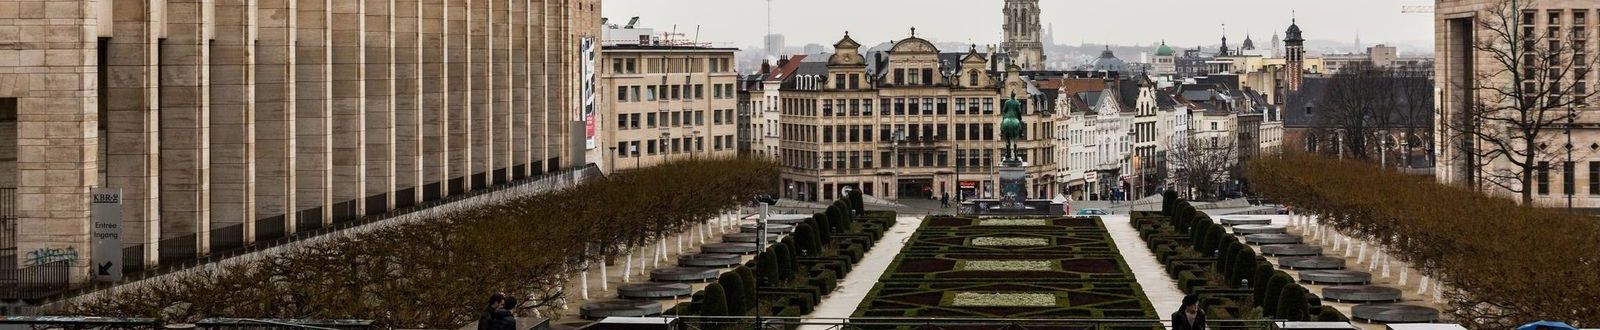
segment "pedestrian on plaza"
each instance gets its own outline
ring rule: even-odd
[[[941,201],[942,208],[948,209],[950,206],[949,196],[947,194],[942,196]]]
[[[1191,294],[1184,297],[1180,309],[1171,315],[1172,326],[1171,329],[1176,330],[1202,330],[1206,329],[1206,320],[1205,315],[1199,305],[1199,296]]]
[[[488,302],[482,312],[478,321],[477,330],[497,330],[497,322],[501,317],[509,315],[508,311],[504,309],[506,298],[504,294],[496,292],[491,295]]]

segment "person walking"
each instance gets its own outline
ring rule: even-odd
[[[517,326],[515,311],[519,302],[513,297],[505,297],[503,305],[497,313],[496,318],[493,322],[493,330],[516,330]]]
[[[1174,312],[1171,316],[1172,325],[1171,329],[1176,330],[1202,330],[1206,329],[1206,320],[1204,312],[1200,309],[1198,296],[1192,294],[1184,297],[1182,304],[1178,311]]]
[[[947,194],[942,196],[941,201],[942,208],[947,209],[951,206],[950,205],[949,197]]]

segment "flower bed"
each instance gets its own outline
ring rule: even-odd
[[[1062,318],[1120,318],[1153,319],[1158,318],[1098,218],[1017,218],[983,219],[944,216],[928,218],[856,311],[856,317]]]

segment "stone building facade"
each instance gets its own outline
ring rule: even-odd
[[[601,85],[606,96],[598,129],[604,137],[601,144],[609,155],[601,159],[610,163],[602,168],[620,170],[649,167],[669,161],[693,159],[697,157],[731,158],[737,154],[738,76],[733,66],[736,49],[687,46],[617,45],[604,47],[604,61],[608,67],[602,76]]]
[[[0,186],[15,189],[16,237],[12,252],[75,250],[82,259],[71,260],[71,282],[85,281],[88,273],[91,188],[121,188],[123,212],[122,241],[129,266],[153,266],[165,259],[186,259],[330,225],[550,171],[583,165],[582,100],[593,88],[584,86],[585,62],[599,54],[579,50],[599,36],[601,0],[164,0],[10,0],[0,1],[0,116]],[[19,268],[50,260],[18,260]]]
[[[782,115],[780,125],[783,196],[805,200],[834,199],[842,187],[852,187],[874,196],[891,199],[920,198],[997,197],[998,167],[1004,148],[998,130],[1001,102],[1013,95],[1025,103],[1024,119],[1028,132],[1017,146],[1027,163],[1031,198],[1048,198],[1054,173],[1050,116],[1032,100],[1028,81],[1023,80],[1017,67],[998,73],[987,69],[989,59],[974,48],[964,53],[942,53],[931,43],[912,34],[885,51],[862,54],[859,44],[847,35],[835,45],[837,52],[815,73],[802,66],[796,76],[821,75],[821,81],[802,80],[785,86],[777,105]]]
[[[1588,99],[1573,104],[1571,109],[1576,115],[1571,131],[1572,148],[1572,164],[1567,164],[1567,124],[1564,120],[1545,128],[1539,140],[1529,144],[1546,146],[1554,152],[1541,152],[1535,162],[1544,163],[1543,170],[1536,170],[1531,182],[1501,182],[1511,186],[1533,191],[1533,201],[1536,206],[1565,207],[1570,192],[1575,209],[1600,210],[1600,135],[1600,115],[1593,112],[1596,73],[1592,68],[1600,31],[1600,16],[1594,1],[1581,0],[1520,1],[1511,21],[1519,35],[1579,50],[1565,52],[1561,57],[1569,61],[1579,55],[1586,60],[1577,62],[1590,69],[1571,70],[1561,81],[1559,89],[1565,91],[1557,103],[1568,103],[1576,95],[1591,95]],[[1495,91],[1471,86],[1515,84],[1509,74],[1496,72],[1523,71],[1519,68],[1509,69],[1498,63],[1490,52],[1473,49],[1479,47],[1511,48],[1496,35],[1479,24],[1479,19],[1499,20],[1497,11],[1509,0],[1439,0],[1435,12],[1435,55],[1434,76],[1437,80],[1438,110],[1434,118],[1437,155],[1435,174],[1440,182],[1479,189],[1491,194],[1520,199],[1517,193],[1489,182],[1486,174],[1513,168],[1506,159],[1485,160],[1475,158],[1468,148],[1483,148],[1488,144],[1452,130],[1465,128],[1462,122],[1480,104],[1494,100]],[[1565,118],[1565,106],[1545,115]],[[1542,84],[1530,79],[1523,84]],[[1538,31],[1531,35],[1520,31]]]

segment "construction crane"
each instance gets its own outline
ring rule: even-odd
[[[1416,14],[1430,14],[1435,12],[1435,7],[1430,5],[1406,5],[1401,8],[1401,13]]]

